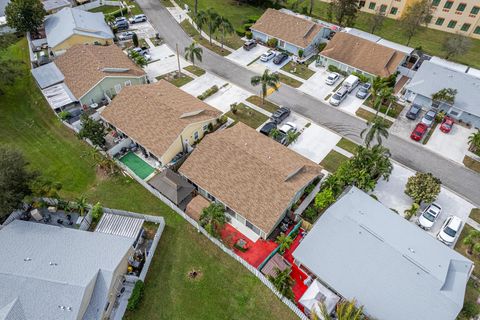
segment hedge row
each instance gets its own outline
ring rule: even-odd
[[[134,288],[130,297],[128,301],[127,308],[130,312],[136,309],[141,301],[144,291],[144,285],[143,281],[139,280],[135,283],[135,284]]]

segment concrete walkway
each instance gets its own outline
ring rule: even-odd
[[[468,225],[469,225],[477,230],[479,230],[480,232],[480,224],[474,220],[469,217],[466,221]]]

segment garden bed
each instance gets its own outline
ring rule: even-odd
[[[282,73],[278,73],[279,78],[280,82],[281,82],[294,88],[298,88],[299,87],[303,84],[302,82],[292,78]]]
[[[262,106],[262,98],[258,96],[254,95],[246,99],[246,101],[247,101],[271,113],[273,113],[279,109],[279,107],[275,104],[266,100],[264,102]]]
[[[231,111],[226,113],[226,116],[232,119],[236,122],[240,121],[252,128],[256,129],[266,121],[269,120],[267,116],[249,107],[242,103],[237,104],[237,110],[235,114]]]
[[[463,160],[463,164],[468,168],[479,173],[480,173],[480,162],[468,156],[465,156]]]

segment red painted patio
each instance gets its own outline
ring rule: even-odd
[[[307,289],[308,287],[303,283],[309,276],[305,273],[294,264],[294,259],[292,254],[296,249],[300,243],[301,239],[303,239],[302,230],[300,230],[299,234],[294,240],[290,248],[286,250],[283,256],[288,262],[292,265],[291,276],[295,281],[295,283],[292,289],[294,293],[296,303],[300,299]],[[303,306],[302,309],[303,311]]]
[[[260,239],[255,242],[252,241],[232,226],[230,224],[226,223],[223,229],[220,234],[223,241],[229,245],[235,253],[246,261],[251,265],[256,268],[263,262],[274,249],[278,246],[275,242],[266,240]],[[247,250],[243,252],[232,246],[240,239],[243,239],[246,243]]]

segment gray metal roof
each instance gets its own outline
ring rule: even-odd
[[[133,239],[37,223],[15,220],[0,230],[0,310],[13,310],[18,313],[18,306],[14,309],[10,305],[16,300],[20,303],[26,319],[46,319],[53,320],[82,318],[82,312],[80,306],[83,300],[88,307],[84,319],[98,319],[103,311],[106,303],[108,289],[112,281],[112,275],[133,244]],[[93,288],[93,293],[91,299],[87,293]]]
[[[95,230],[95,232],[99,232],[107,234],[125,237],[136,239],[142,228],[145,219],[136,218],[117,214],[104,213],[102,217]]]
[[[64,7],[70,7],[73,5],[67,0],[43,0],[42,2],[45,10],[48,12],[52,11],[53,10],[57,10]]]
[[[44,95],[50,105],[54,110],[73,103],[77,100],[66,85],[64,82],[57,84],[41,90],[43,95]]]
[[[5,16],[5,8],[8,4],[11,1],[9,0],[0,0],[0,17]]]
[[[62,82],[64,81],[64,76],[55,64],[56,63],[52,62],[38,67],[30,70],[32,74],[40,88],[43,89]]]
[[[472,265],[471,261],[441,243],[427,233],[384,206],[362,191],[356,188],[351,188],[321,216],[312,229],[293,253],[295,259],[315,274],[324,283],[347,299],[355,299],[363,306],[366,313],[376,319],[397,320],[423,320],[427,319],[444,320],[454,320],[462,308],[466,285]]]
[[[475,115],[480,116],[480,79],[468,73],[456,71],[441,65],[428,61],[424,61],[415,75],[406,87],[406,89],[429,98],[435,93],[444,88],[452,88],[457,90],[454,106],[459,109]]]
[[[173,202],[178,205],[186,198],[191,194],[194,189],[193,185],[189,183],[181,177],[178,174],[167,168],[149,180],[148,183],[166,197]]]
[[[50,15],[46,18],[44,23],[47,40],[50,47],[54,47],[75,34],[105,39],[113,39],[113,34],[110,28],[105,22],[103,12],[93,13],[73,8],[67,7],[54,14]]]

